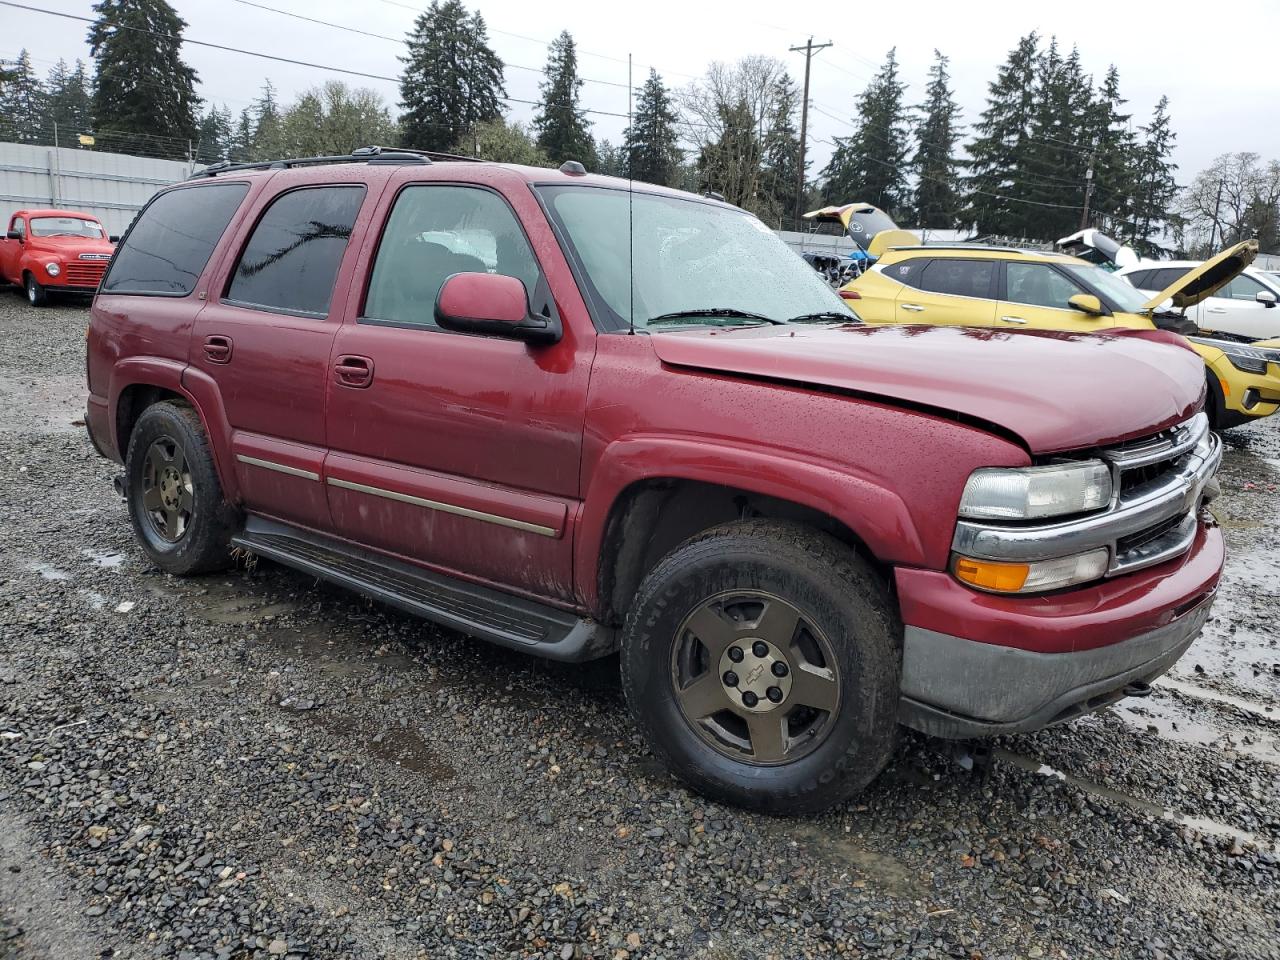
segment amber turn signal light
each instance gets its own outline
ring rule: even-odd
[[[963,582],[981,589],[1002,592],[1017,592],[1023,588],[1030,572],[1030,565],[1025,563],[1002,563],[960,557],[955,562],[955,576]]]

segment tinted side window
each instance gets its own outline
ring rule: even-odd
[[[538,264],[518,221],[503,199],[488,190],[450,185],[423,185],[406,187],[397,198],[387,222],[370,279],[363,318],[434,327],[434,307],[440,287],[449,276],[462,272],[494,273],[521,279],[530,295],[534,294],[540,275]]]
[[[337,272],[366,191],[362,185],[304,188],[285,193],[273,201],[255,227],[235,269],[226,297],[227,301],[272,311],[318,317],[327,316]]]
[[[1159,293],[1179,280],[1189,272],[1189,268],[1165,268],[1153,271],[1152,275],[1148,280],[1149,287],[1144,288]]]
[[[921,289],[931,292],[975,298],[990,298],[990,286],[995,266],[994,262],[940,258],[932,261],[923,273]]]
[[[928,259],[912,259],[904,262],[891,265],[883,269],[883,275],[911,287],[920,288],[922,275],[926,267],[932,262]]]
[[[1129,284],[1138,289],[1149,289],[1149,281],[1154,271],[1138,271],[1133,273],[1127,274],[1123,277]]]
[[[1054,268],[1045,264],[1009,262],[1006,266],[1007,301],[1037,306],[1065,309],[1069,308],[1069,298],[1085,291]]]
[[[148,294],[183,296],[190,293],[232,217],[249,189],[245,183],[225,183],[175,189],[159,195],[144,209],[117,250],[101,289],[105,293]]]

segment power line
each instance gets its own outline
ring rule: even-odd
[[[111,27],[118,29],[242,55],[353,76],[382,81],[398,85],[399,78],[264,53],[145,29],[122,24],[108,23]],[[7,0],[0,0],[0,5],[88,23],[97,22],[94,18],[36,7]],[[625,118],[626,113],[589,109],[584,109],[583,113],[605,116]],[[507,97],[501,97],[502,102],[540,106],[539,101]]]
[[[395,37],[344,25],[296,13],[248,0],[235,0],[237,3],[302,21],[390,42],[400,45],[406,45],[407,41],[404,37]],[[587,77],[579,77],[585,82],[623,89],[628,89],[627,84]],[[541,68],[525,66],[504,61],[503,67],[546,75],[546,71]]]

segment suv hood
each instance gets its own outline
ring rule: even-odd
[[[918,326],[865,326],[848,324],[824,326],[793,325],[732,330],[696,330],[655,333],[650,337],[659,359],[670,365],[852,392],[869,398],[953,415],[995,426],[1020,438],[1030,452],[1040,454],[1089,448],[1151,434],[1193,415],[1200,404],[1205,382],[1202,359],[1168,335],[1152,331],[1109,335]]]
[[[1259,252],[1258,240],[1251,239],[1235,244],[1193,269],[1172,285],[1154,296],[1144,304],[1144,309],[1152,311],[1167,300],[1172,299],[1175,307],[1182,309],[1192,306],[1211,296],[1245,270],[1256,258]]]

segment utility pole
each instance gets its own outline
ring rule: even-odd
[[[801,125],[800,132],[800,154],[797,175],[795,221],[795,228],[799,231],[803,202],[804,179],[810,80],[810,67],[812,58],[815,53],[834,44],[830,42],[814,45],[812,35],[804,46],[795,46],[788,48],[792,52],[803,52],[806,57],[804,76]]]
[[[1211,232],[1209,244],[1210,255],[1211,255],[1215,245],[1214,241],[1218,225],[1224,185],[1224,179],[1219,179],[1218,189],[1213,218],[1211,224]],[[1224,232],[1224,241],[1225,239],[1225,230]]]
[[[1089,164],[1085,174],[1085,180],[1086,180],[1082,213],[1080,228],[1082,230],[1088,228],[1090,203],[1094,188],[1094,162],[1095,154],[1091,152]]]

